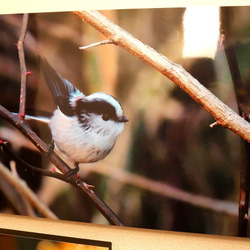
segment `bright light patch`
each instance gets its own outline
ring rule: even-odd
[[[184,17],[184,36],[185,42],[183,52],[183,57],[207,57],[214,58],[217,47],[217,43],[219,35],[219,7],[187,7]]]

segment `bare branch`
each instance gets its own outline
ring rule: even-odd
[[[25,37],[26,35],[28,20],[28,15],[26,12],[23,16],[23,18],[20,36],[18,42],[17,41],[17,46],[20,64],[21,78],[21,82],[20,99],[19,114],[22,119],[25,117],[25,113],[26,97],[26,80],[27,74],[25,61],[24,50],[23,46]]]
[[[18,214],[23,215],[31,216],[35,216],[35,214],[31,206],[27,201],[13,186],[5,179],[4,175],[0,175],[0,188],[2,192]]]
[[[179,65],[172,62],[165,57],[135,38],[130,34],[113,23],[97,11],[82,11],[73,13],[99,31],[115,44],[125,49],[157,70],[167,77],[191,96],[195,101],[199,103],[212,115],[213,115],[218,124],[226,127],[240,136],[244,139],[250,142],[250,124],[241,117],[221,101]]]
[[[235,46],[234,47],[233,37],[228,26],[228,18],[230,18],[230,8],[224,8],[222,7],[220,11],[221,20],[221,24],[220,28],[221,32],[221,41],[224,48],[225,53],[229,68],[233,83],[239,111],[240,115],[249,122],[250,118],[249,113],[249,95],[247,90],[244,85],[241,75],[236,55]],[[240,185],[239,200],[239,204],[238,229],[238,236],[243,237],[247,237],[248,225],[248,211],[249,207],[250,179],[250,144],[245,141],[243,145],[244,145],[245,152],[244,156],[245,160],[240,165]]]
[[[19,178],[18,177],[17,175],[12,173],[1,163],[0,164],[0,170],[1,176],[3,176],[5,180],[7,180],[15,189],[31,203],[41,214],[47,218],[56,219],[57,219],[56,215],[55,215],[49,210],[47,206],[46,206],[41,202],[33,191],[28,187],[24,181]]]
[[[191,193],[180,189],[168,184],[146,178],[136,174],[127,173],[127,172],[120,170],[116,168],[112,168],[109,166],[104,166],[102,163],[102,166],[93,168],[94,167],[88,167],[90,168],[85,167],[84,170],[88,172],[92,172],[107,176],[108,177],[127,185],[131,185],[144,190],[166,197],[176,200],[184,202],[191,205],[196,206],[213,211],[218,213],[222,213],[230,215],[237,216],[237,204],[233,202],[219,200],[204,196]]]

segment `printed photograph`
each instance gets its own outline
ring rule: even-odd
[[[100,224],[225,236],[249,237],[248,222],[250,155],[250,48],[250,6],[238,7],[197,7],[64,12],[0,15],[0,213]],[[29,249],[38,249],[43,243],[34,241]],[[16,250],[23,240],[15,240]],[[9,241],[3,236],[3,242]]]

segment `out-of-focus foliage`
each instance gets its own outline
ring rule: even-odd
[[[32,72],[28,80],[27,109],[52,112],[55,106],[42,77],[39,72],[39,56],[44,56],[58,72],[86,94],[97,91],[102,91],[112,94],[120,101],[129,120],[112,153],[102,162],[92,165],[107,164],[157,180],[194,193],[215,198],[237,202],[238,197],[239,166],[242,162],[240,139],[233,133],[220,127],[209,128],[209,125],[215,121],[204,109],[170,81],[141,61],[117,46],[107,45],[80,51],[78,47],[105,39],[102,35],[70,13],[48,13],[30,15],[29,30],[25,43],[25,53],[28,70]],[[115,212],[124,224],[129,226],[228,235],[235,235],[237,228],[237,219],[229,217],[156,195],[131,186],[123,185],[113,180],[92,174],[85,176],[87,183],[94,185],[96,190]],[[149,45],[173,61],[181,64],[189,72],[233,109],[237,110],[230,76],[223,51],[217,53],[215,60],[207,58],[182,59],[183,37],[182,20],[185,9],[163,9],[103,11],[106,16],[143,42]],[[0,17],[1,36],[0,43],[0,103],[8,108],[14,108],[18,105],[20,82],[19,64],[15,45],[20,31],[22,15],[6,15]],[[42,199],[49,204],[53,211],[62,219],[102,223],[106,222],[84,196],[66,184],[62,186],[58,181],[43,179],[39,194]],[[232,19],[232,28],[237,44],[237,56],[245,83],[249,86],[249,29],[250,22],[249,15],[250,7],[235,7]],[[48,129],[35,123],[31,126],[49,143],[50,137]],[[7,135],[1,131],[7,125],[1,121],[0,139]],[[11,142],[18,153],[17,143],[14,136]]]

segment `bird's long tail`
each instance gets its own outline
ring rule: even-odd
[[[48,124],[50,120],[51,119],[47,117],[37,116],[37,117],[29,115],[25,115],[25,119],[28,120],[33,120]]]
[[[73,114],[72,107],[71,107],[69,102],[70,96],[72,93],[78,92],[80,93],[80,91],[76,88],[68,81],[62,77],[59,73],[55,71],[45,58],[41,58],[41,65],[43,72],[44,78],[51,93],[57,105],[64,114],[67,115],[72,116]]]
[[[25,111],[29,114],[25,114],[25,119],[28,120],[33,120],[48,124],[50,120],[50,118],[52,115],[51,113],[44,111],[35,111],[37,112],[31,111]],[[12,114],[17,115],[19,114],[17,112],[13,112],[13,111],[12,109]]]

